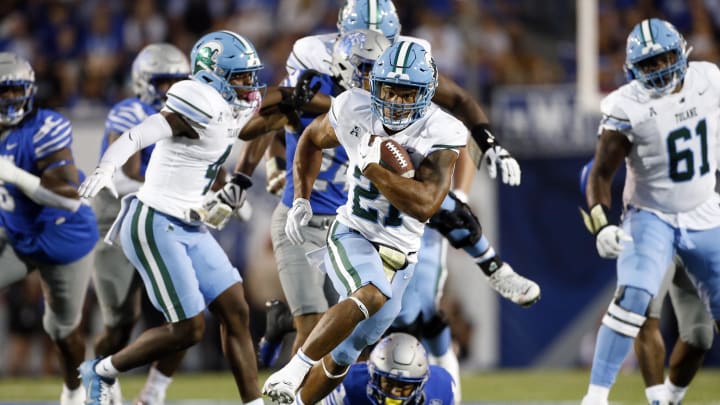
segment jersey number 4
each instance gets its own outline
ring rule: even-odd
[[[683,127],[670,132],[666,142],[669,158],[669,177],[675,182],[682,182],[687,181],[693,178],[695,174],[695,156],[692,148],[678,149],[678,141],[689,141],[693,139],[693,134],[688,127]],[[707,125],[705,119],[699,121],[695,128],[695,135],[699,137],[700,145],[701,162],[699,169],[701,176],[707,174],[710,170],[710,165],[708,159],[707,132]]]

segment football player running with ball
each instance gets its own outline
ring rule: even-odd
[[[439,208],[449,189],[459,149],[465,145],[469,133],[461,122],[431,103],[437,82],[437,70],[429,53],[418,43],[400,41],[385,50],[371,70],[371,92],[358,88],[347,90],[333,100],[330,111],[308,127],[300,138],[296,151],[293,172],[295,191],[294,206],[305,206],[305,216],[288,216],[286,232],[291,240],[302,241],[301,224],[312,218],[312,212],[307,201],[322,160],[322,149],[343,145],[349,156],[348,186],[349,192],[347,203],[340,208],[327,236],[328,251],[324,259],[324,266],[342,300],[324,314],[305,342],[288,364],[268,378],[262,392],[279,403],[317,403],[341,382],[350,365],[356,361],[362,349],[378,340],[400,312],[403,293],[413,275],[425,223]],[[409,151],[416,173],[414,178],[402,177],[380,165],[380,145],[389,137]]]
[[[112,187],[113,174],[135,153],[152,144],[156,144],[145,175],[145,181],[136,195],[130,194],[123,199],[123,207],[106,239],[119,238],[124,253],[140,273],[150,300],[164,315],[169,324],[147,330],[127,346],[110,356],[84,362],[80,367],[83,383],[88,390],[88,404],[107,404],[107,396],[119,373],[152,362],[196,344],[204,334],[204,311],[207,307],[219,320],[224,351],[244,403],[254,405],[262,404],[258,383],[256,359],[249,328],[249,312],[240,275],[205,225],[220,228],[242,205],[250,182],[244,175],[236,175],[216,193],[210,192],[220,167],[228,156],[240,130],[260,106],[262,86],[257,82],[257,73],[263,66],[253,45],[243,37],[230,31],[218,31],[203,36],[194,46],[191,53],[192,79],[178,82],[169,89],[165,107],[119,137],[107,150],[94,173],[79,188],[81,195],[92,198],[104,187]]]

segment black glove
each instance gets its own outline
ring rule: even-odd
[[[301,73],[294,88],[280,88],[282,99],[279,106],[280,110],[286,115],[293,112],[295,113],[299,113],[303,106],[312,100],[323,84],[317,81],[312,87],[311,83],[314,78],[321,75],[319,72],[313,69],[307,69]]]
[[[223,203],[229,205],[233,210],[237,210],[244,204],[247,195],[246,190],[252,186],[252,180],[246,175],[242,173],[235,173],[230,181],[223,186],[216,194],[216,198]]]
[[[457,198],[453,192],[449,192],[448,196],[452,198],[455,202],[455,207],[453,211],[441,209],[433,215],[428,223],[428,226],[435,229],[448,239],[449,243],[455,248],[461,248],[474,245],[480,238],[482,234],[481,224],[468,205]]]

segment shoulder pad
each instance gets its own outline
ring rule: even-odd
[[[183,80],[172,85],[167,94],[166,108],[188,119],[192,122],[203,128],[207,127],[213,116],[214,109],[212,99],[213,93],[219,95],[212,87],[193,80]]]
[[[600,125],[602,129],[607,129],[622,132],[628,132],[632,127],[631,121],[626,109],[633,102],[631,93],[633,90],[630,85],[625,85],[611,93],[602,100],[601,105],[602,120]]]
[[[370,94],[365,90],[357,88],[352,88],[343,92],[336,97],[332,99],[331,107],[328,115],[331,123],[335,128],[337,125],[337,120],[341,115],[350,114],[345,116],[354,117],[360,113],[370,110]]]
[[[120,134],[128,130],[143,121],[149,114],[144,104],[136,97],[123,100],[114,105],[108,114],[105,124],[106,131],[113,132]]]

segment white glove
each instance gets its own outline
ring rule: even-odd
[[[366,168],[369,164],[380,162],[380,155],[381,139],[378,137],[367,133],[360,139],[359,152],[360,160],[359,165],[361,172],[364,172]]]
[[[313,215],[312,209],[308,200],[303,198],[298,198],[293,201],[293,205],[289,211],[285,227],[285,233],[292,244],[297,245],[304,243],[304,238],[300,229],[308,224]]]
[[[267,192],[277,196],[281,196],[285,185],[287,171],[280,165],[279,158],[272,158],[267,160],[265,165],[267,182],[266,189]]]
[[[110,163],[101,163],[100,164],[89,177],[87,177],[83,183],[79,186],[78,191],[80,196],[86,198],[94,198],[102,188],[107,188],[115,198],[119,197],[113,182],[113,178],[116,168]]]
[[[520,184],[521,180],[521,171],[518,163],[509,153],[506,149],[498,145],[494,145],[488,149],[485,153],[486,164],[490,178],[495,179],[497,176],[497,170],[500,169],[502,176],[502,182],[511,186],[516,186]]]
[[[629,243],[633,241],[632,237],[624,232],[622,228],[614,225],[608,225],[601,229],[596,236],[596,245],[599,255],[603,258],[611,259],[616,258],[624,248],[624,241]]]

